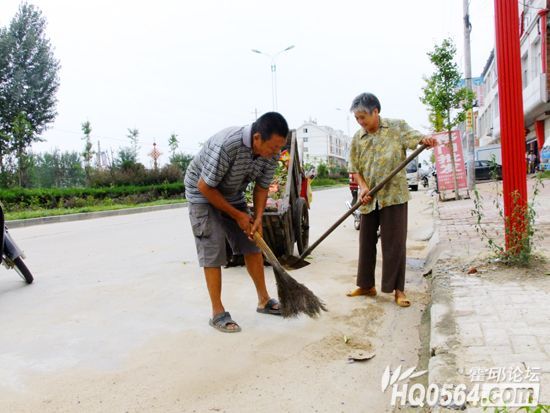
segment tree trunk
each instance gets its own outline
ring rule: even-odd
[[[20,149],[19,148],[17,152],[18,164],[18,177],[19,187],[22,187],[22,168],[23,170],[22,161],[22,153]]]
[[[458,182],[457,178],[455,162],[454,149],[452,141],[452,135],[451,130],[448,130],[448,136],[449,142],[448,142],[451,158],[453,177],[455,194],[455,198],[456,200],[460,200],[461,198],[459,193]]]

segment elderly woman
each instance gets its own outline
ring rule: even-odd
[[[404,292],[406,265],[407,207],[410,197],[404,169],[391,180],[372,198],[367,196],[369,189],[374,187],[406,158],[406,149],[414,149],[421,143],[433,147],[437,143],[435,139],[425,137],[419,132],[413,129],[403,120],[380,118],[381,105],[377,97],[370,93],[363,93],[355,98],[350,109],[361,128],[353,137],[350,154],[350,169],[359,185],[360,198],[363,204],[360,210],[361,218],[359,241],[359,256],[357,278],[357,288],[346,295],[351,297],[360,296],[376,296],[375,279],[377,232],[379,227],[382,246],[382,292],[389,293],[395,292],[395,303],[403,308],[411,305]]]

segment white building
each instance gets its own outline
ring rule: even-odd
[[[476,137],[479,142],[479,146],[485,146],[491,144],[500,142],[500,125],[499,110],[497,76],[494,49],[490,54],[489,58],[482,73],[483,82],[481,90],[482,95],[477,97],[478,104],[477,119],[477,133]]]
[[[297,140],[301,162],[312,164],[316,166],[322,163],[332,166],[340,166],[347,167],[350,143],[351,139],[340,130],[336,130],[328,126],[319,126],[316,121],[310,120],[296,129]]]
[[[526,150],[533,150],[536,154],[540,149],[546,136],[550,136],[550,104],[548,100],[548,95],[549,84],[547,72],[548,40],[548,27],[547,14],[550,1],[546,0],[530,0],[519,3],[520,23],[521,35],[520,40],[522,76],[523,103],[526,140]],[[498,74],[494,50],[490,55],[482,74],[483,80],[482,94],[477,115],[477,138],[479,142],[479,147],[500,142],[500,126],[498,92]]]

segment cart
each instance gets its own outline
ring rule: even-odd
[[[274,202],[269,202],[263,216],[263,237],[277,257],[293,254],[295,244],[300,254],[309,247],[309,205],[307,193],[309,182],[305,175],[299,158],[296,131],[291,130],[287,139],[287,143],[282,150],[287,150],[289,154],[287,180],[281,198]],[[228,261],[227,267],[239,265],[244,265],[243,256],[233,255],[230,247],[226,241]]]
[[[277,203],[277,210],[266,209],[263,218],[263,234],[264,238],[277,257],[293,254],[295,243],[300,254],[309,247],[309,205],[307,197],[307,187],[309,183],[300,164],[295,129],[288,134],[287,145],[283,148],[289,152],[288,175],[282,198]]]

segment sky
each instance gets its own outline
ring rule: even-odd
[[[33,146],[33,151],[60,150],[83,150],[81,123],[87,120],[91,122],[93,143],[116,152],[119,147],[128,145],[127,129],[137,127],[141,144],[140,157],[147,166],[151,163],[147,156],[155,141],[163,155],[160,162],[168,160],[168,137],[177,133],[181,151],[196,153],[202,143],[222,128],[251,123],[257,114],[272,111],[271,58],[251,52],[253,48],[272,55],[292,45],[296,47],[276,57],[278,109],[293,129],[310,119],[352,134],[358,127],[348,110],[353,97],[367,91],[377,94],[382,104],[381,116],[405,119],[411,126],[426,133],[429,129],[426,109],[419,99],[424,77],[433,71],[426,53],[448,36],[457,46],[457,63],[463,68],[463,39],[462,0],[374,0],[325,2],[315,1],[257,1],[234,0],[188,1],[166,0],[147,1],[109,0],[30,0],[44,12],[48,23],[47,35],[61,64],[56,120],[42,136],[46,141]],[[493,0],[470,0],[472,76],[479,76],[494,45],[494,19]],[[0,26],[7,26],[20,4],[19,0],[0,0]]]

